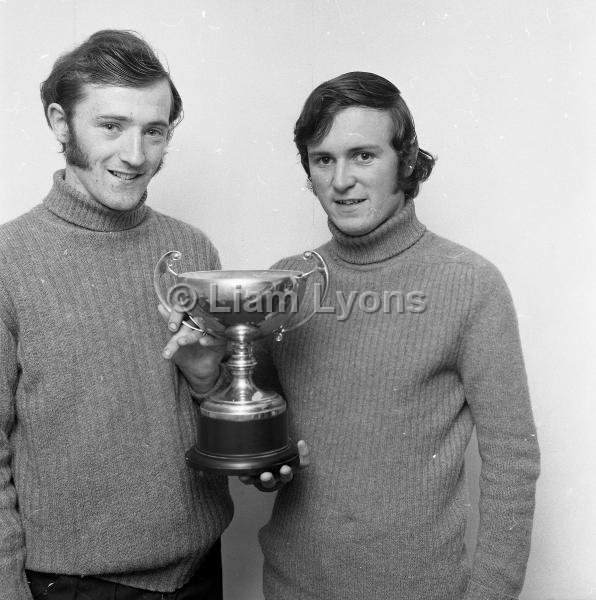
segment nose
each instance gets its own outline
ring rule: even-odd
[[[145,152],[143,146],[143,138],[141,132],[130,131],[124,136],[122,136],[122,145],[120,149],[119,156],[122,161],[133,167],[140,167],[145,161]]]
[[[349,164],[344,161],[337,161],[333,174],[332,184],[335,190],[342,192],[351,188],[355,183],[355,178],[352,172]]]

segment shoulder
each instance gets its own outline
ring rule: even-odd
[[[31,222],[37,219],[39,215],[39,213],[44,211],[42,204],[38,204],[26,212],[4,223],[0,224],[0,231],[3,233],[10,231],[22,229],[25,226],[29,226]]]
[[[16,248],[21,249],[27,238],[32,237],[36,237],[37,223],[40,215],[44,210],[41,204],[36,206],[27,212],[7,222],[0,225],[0,251],[5,252]]]
[[[6,324],[12,334],[16,336],[16,313],[12,299],[12,295],[15,289],[19,289],[22,283],[19,279],[28,277],[28,270],[25,265],[30,254],[40,254],[39,231],[40,231],[38,211],[43,210],[39,205],[28,212],[0,225],[0,321]]]
[[[152,225],[163,232],[170,232],[172,236],[186,240],[193,240],[197,243],[214,249],[215,247],[205,232],[200,228],[176,218],[164,214],[151,208],[149,210],[149,220]]]
[[[512,297],[507,284],[500,270],[493,262],[476,252],[464,246],[441,237],[431,232],[426,232],[424,241],[425,247],[424,251],[432,262],[439,262],[453,266],[460,276],[455,278],[456,285],[461,291],[463,305],[468,307],[467,311],[470,319],[474,320],[474,315],[483,320],[488,320],[484,325],[488,326],[491,322],[505,314],[511,316],[515,314]],[[465,277],[465,284],[461,286]]]
[[[169,250],[175,249],[191,253],[191,260],[198,265],[202,265],[202,261],[206,259],[206,267],[210,269],[216,269],[220,268],[219,254],[214,244],[202,229],[178,219],[149,208],[148,219],[149,225],[166,246],[170,245]]]
[[[159,227],[164,227],[176,232],[196,237],[211,243],[207,235],[200,228],[183,221],[160,212],[152,208],[148,207],[149,210],[148,215],[150,221],[155,223]]]
[[[468,271],[477,284],[498,284],[506,287],[503,277],[498,267],[487,258],[465,246],[447,239],[427,230],[419,242],[412,250],[416,255],[419,261],[434,264],[455,265],[453,267]]]
[[[468,265],[474,268],[482,268],[492,264],[488,260],[478,253],[467,247],[438,235],[427,229],[421,239],[413,248],[416,253],[429,262],[441,262]]]

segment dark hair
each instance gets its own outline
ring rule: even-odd
[[[176,126],[182,118],[182,100],[170,76],[150,46],[136,32],[124,30],[102,30],[93,34],[84,42],[71,51],[60,56],[56,61],[49,76],[40,86],[41,97],[47,121],[47,107],[54,102],[61,105],[69,122],[72,117],[76,105],[84,95],[83,84],[98,84],[131,87],[139,87],[148,86],[161,80],[167,80],[172,94],[172,100],[169,118],[170,125]]]
[[[330,130],[336,114],[345,108],[359,106],[388,111],[392,119],[394,128],[392,143],[401,160],[410,158],[414,166],[412,174],[404,178],[398,176],[399,185],[404,192],[406,198],[414,198],[418,193],[420,183],[429,178],[436,159],[423,149],[419,148],[413,118],[397,87],[386,79],[376,74],[364,72],[349,72],[321,84],[311,92],[305,103],[294,129],[294,140],[299,152],[303,167],[310,178],[307,145],[320,142]]]

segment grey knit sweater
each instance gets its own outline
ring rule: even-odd
[[[167,337],[152,285],[154,263],[168,250],[180,249],[188,266],[200,269],[220,268],[216,250],[200,231],[150,209],[143,203],[127,213],[112,211],[81,197],[63,181],[63,172],[56,173],[52,190],[40,206],[0,228],[0,596],[1,600],[30,600],[23,567],[39,571],[98,576],[141,588],[171,592],[191,577],[206,550],[217,540],[233,516],[225,477],[206,476],[201,478],[185,464],[185,451],[196,442],[196,408],[175,368],[159,355]]]
[[[267,600],[500,600],[517,597],[522,587],[530,542],[539,454],[514,310],[508,291],[498,271],[483,258],[426,230],[417,219],[412,202],[370,234],[358,238],[345,236],[330,224],[334,238],[320,249],[331,269],[330,296],[322,310],[307,325],[286,335],[281,343],[271,345],[281,390],[288,401],[293,438],[309,442],[312,464],[278,494],[270,522],[261,530],[260,539],[265,556],[264,587]],[[476,555],[469,561],[464,545],[464,527],[470,509],[464,478],[464,452],[475,424],[482,458],[480,519]],[[294,257],[279,262],[275,268],[306,270],[303,259]],[[261,385],[275,385],[274,379],[263,376],[267,365],[261,364]]]

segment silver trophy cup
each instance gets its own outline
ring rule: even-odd
[[[303,254],[305,260],[315,259],[316,266],[308,272],[285,270],[221,270],[178,273],[174,267],[181,258],[181,252],[171,250],[159,259],[154,272],[154,287],[160,302],[168,311],[172,310],[186,314],[182,325],[228,340],[232,353],[226,363],[231,376],[231,383],[222,391],[202,401],[199,408],[199,428],[198,443],[185,454],[189,464],[196,469],[232,475],[256,475],[264,471],[276,471],[284,464],[295,466],[300,461],[296,445],[288,436],[286,402],[278,393],[257,388],[251,377],[256,364],[253,354],[253,342],[271,333],[279,342],[284,334],[304,324],[312,318],[326,297],[329,281],[327,265],[318,252],[310,251]],[[318,296],[320,305],[296,322],[308,277],[321,272],[324,291]]]

